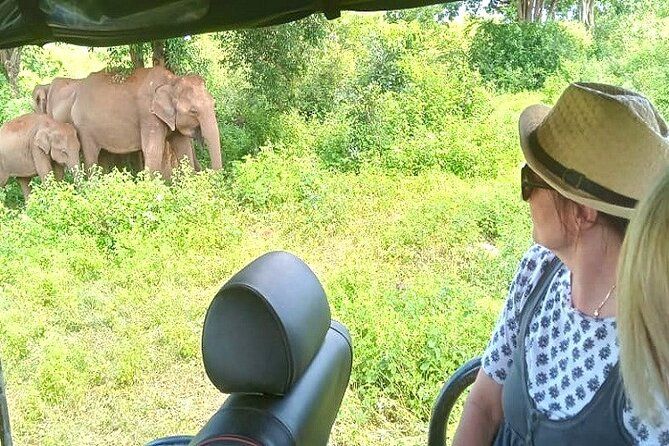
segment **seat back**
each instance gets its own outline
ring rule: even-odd
[[[235,445],[258,446],[326,445],[350,376],[352,361],[351,337],[343,325],[330,319],[330,312],[323,289],[313,272],[299,258],[284,252],[273,252],[260,257],[245,267],[224,285],[214,299],[207,313],[203,330],[202,346],[205,369],[213,384],[222,391],[230,394],[224,404],[190,442],[192,446],[212,446]]]

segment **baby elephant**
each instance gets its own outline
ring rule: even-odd
[[[75,128],[70,124],[59,122],[44,114],[30,113],[6,122],[0,129],[0,187],[4,187],[10,177],[16,177],[21,185],[26,200],[30,192],[29,180],[37,174],[42,180],[49,172],[54,171],[55,178],[62,179],[63,167],[72,169],[79,164],[79,157],[80,145]]]

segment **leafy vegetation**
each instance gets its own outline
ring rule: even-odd
[[[583,48],[579,46],[579,42],[560,24],[553,22],[542,24],[529,22],[509,23],[498,23],[491,21],[484,21],[477,27],[472,42],[470,57],[472,65],[481,73],[483,79],[503,91],[515,92],[525,90],[535,90],[543,87],[547,77],[558,72],[563,66],[564,60],[575,59],[582,55]]]
[[[664,113],[669,113],[667,11],[649,1],[638,8],[602,9],[594,33],[575,23],[528,24],[443,21],[451,12],[436,7],[404,13],[346,15],[330,24],[319,18],[269,30],[208,35],[165,41],[166,55],[179,70],[200,72],[214,97],[227,166],[224,171],[194,174],[184,166],[169,185],[152,175],[115,172],[38,185],[27,205],[13,182],[0,194],[0,334],[1,350],[16,444],[140,444],[158,436],[197,431],[223,400],[203,374],[199,349],[201,324],[210,299],[229,276],[267,250],[290,250],[311,265],[326,288],[334,316],[350,328],[355,345],[354,374],[332,437],[332,445],[424,444],[430,407],[444,379],[463,362],[483,350],[518,258],[531,242],[528,210],[519,198],[516,169],[522,160],[517,141],[517,116],[527,104],[554,101],[569,81],[607,81],[637,89],[648,95]],[[0,83],[0,117],[3,121],[29,110],[31,88],[56,76],[80,77],[109,65],[129,67],[130,49],[88,50],[59,44],[23,49],[18,95],[8,83]],[[149,45],[141,48],[148,60]]]

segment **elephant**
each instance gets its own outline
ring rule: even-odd
[[[34,87],[32,95],[33,99],[33,110],[37,113],[46,113],[48,90],[51,84],[46,84],[42,85],[37,85]]]
[[[10,120],[0,127],[0,187],[4,187],[10,177],[17,177],[26,200],[30,193],[30,179],[37,175],[43,180],[49,172],[54,172],[54,176],[58,179],[62,179],[64,166],[73,170],[79,163],[79,157],[80,145],[75,128],[70,124],[59,122],[45,114],[37,113],[29,113]]]
[[[71,112],[75,97],[77,87],[81,79],[75,79],[59,77],[53,79],[48,89],[46,96],[46,100],[45,113],[58,121],[68,123],[72,123]]]
[[[147,170],[160,172],[166,180],[171,177],[170,149],[179,160],[186,156],[192,165],[197,166],[191,139],[201,135],[209,151],[213,169],[222,169],[222,159],[219,131],[214,111],[214,100],[207,90],[200,76],[177,76],[164,68],[159,66],[151,68],[139,68],[124,80],[116,75],[104,72],[93,73],[79,83],[72,110],[73,122],[79,133],[86,168],[98,162],[99,153],[103,148],[112,153],[128,153],[141,150]]]
[[[74,103],[77,87],[81,79],[76,79],[61,77],[57,77],[49,84],[36,86],[33,91],[34,109],[38,112],[45,113],[58,121],[72,124],[71,110]],[[126,167],[133,171],[139,171],[143,169],[143,160],[140,152],[118,155],[110,153],[103,149],[100,153],[98,164],[102,167],[104,171],[108,171],[115,167],[121,168]]]

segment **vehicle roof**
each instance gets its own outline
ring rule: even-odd
[[[41,45],[50,42],[58,41],[87,46],[110,46],[194,34],[242,28],[269,26],[296,20],[321,11],[330,19],[337,18],[343,10],[368,11],[409,8],[444,2],[429,0],[190,0],[7,0],[0,2],[0,48],[8,48],[31,44]]]

